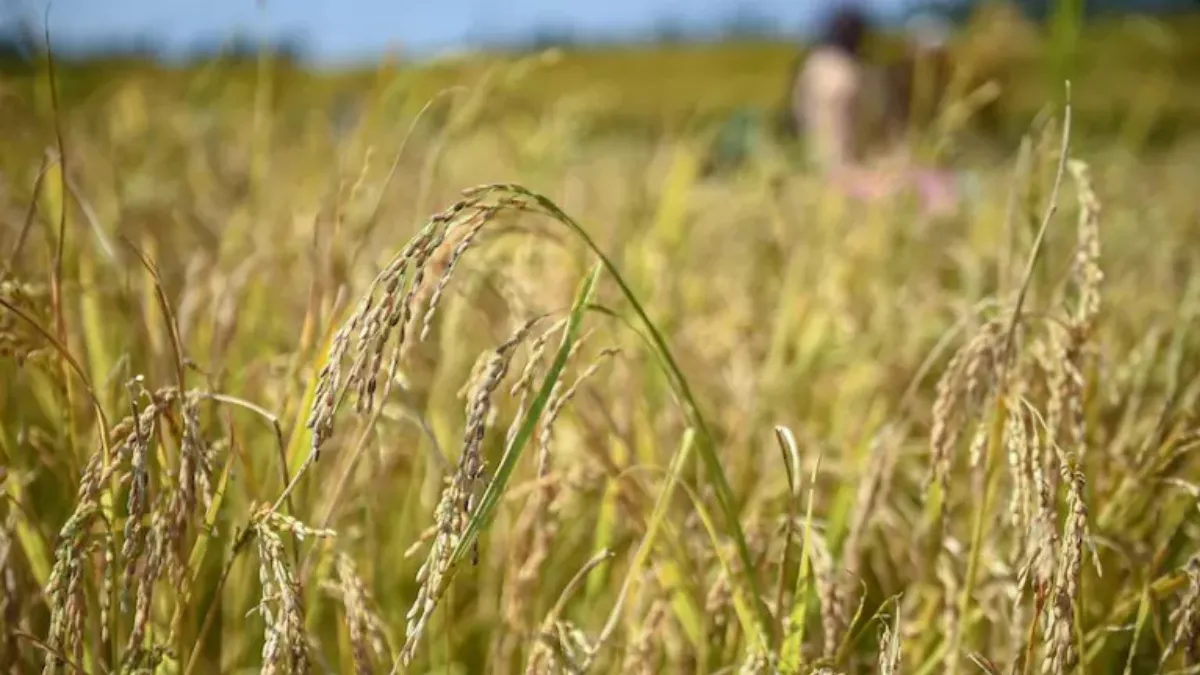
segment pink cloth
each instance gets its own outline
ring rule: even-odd
[[[960,202],[957,178],[954,173],[940,170],[917,168],[890,170],[848,166],[834,170],[831,174],[832,183],[851,197],[870,202],[885,200],[904,192],[915,192],[924,213],[928,215],[947,215],[956,211]]]

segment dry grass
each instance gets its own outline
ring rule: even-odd
[[[452,91],[398,125],[380,92],[353,126],[334,130],[312,106],[276,104],[265,68],[253,107],[212,100],[171,95],[130,83],[26,123],[43,148],[17,144],[0,161],[0,355],[0,672],[653,672],[958,673],[1192,672],[1200,623],[1197,400],[1200,395],[1194,143],[1139,158],[1042,118],[1031,127],[1018,168],[976,161],[980,190],[960,216],[926,221],[906,202],[873,207],[838,202],[766,139],[738,171],[702,178],[703,141],[690,135],[590,138],[572,112],[548,109],[532,128],[477,124],[493,90]],[[62,145],[37,125],[57,118]]]

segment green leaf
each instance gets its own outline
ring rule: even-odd
[[[451,556],[451,566],[457,565],[470,550],[484,528],[489,524],[526,445],[533,435],[537,424],[548,403],[552,390],[562,374],[572,347],[578,336],[579,328],[583,314],[597,283],[602,268],[597,264],[584,282],[578,292],[571,310],[563,337],[553,363],[543,380],[537,396],[527,412],[519,430],[507,444],[493,479],[489,484],[477,508],[472,514],[465,530]]]
[[[753,613],[759,626],[759,634],[766,635],[771,624],[770,615],[764,603],[754,571],[759,567],[751,555],[744,531],[740,524],[733,492],[717,453],[716,442],[687,381],[670,350],[661,332],[651,319],[619,271],[582,226],[549,199],[522,186],[513,184],[491,184],[468,191],[471,196],[480,196],[489,193],[506,193],[533,200],[532,206],[569,228],[599,259],[602,266],[611,276],[647,331],[656,355],[660,358],[672,387],[681,400],[690,425],[697,430],[697,450],[712,483],[726,528],[734,540],[743,574],[744,593],[753,605]]]

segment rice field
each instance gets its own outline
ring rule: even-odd
[[[364,75],[320,76],[259,63],[172,71],[131,66],[99,76],[75,65],[3,82],[4,151],[0,153],[0,668],[3,673],[1198,673],[1200,622],[1200,339],[1195,332],[1200,304],[1200,138],[1181,125],[1166,143],[1147,145],[1168,110],[1184,110],[1199,88],[1140,98],[1101,78],[1073,82],[1070,106],[1006,107],[1003,139],[973,134],[963,101],[951,101],[929,140],[972,179],[960,213],[925,219],[910,199],[870,205],[844,200],[797,164],[792,143],[756,127],[737,162],[711,169],[715,126],[703,116],[650,112],[604,88],[551,84],[543,69],[579,63],[570,52],[448,72],[385,67]],[[1120,98],[1129,104],[1104,134],[1087,113]],[[740,85],[768,101],[775,91],[754,76]],[[606,126],[602,109],[626,113]]]

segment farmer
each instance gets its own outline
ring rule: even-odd
[[[831,16],[820,42],[807,57],[799,72],[792,96],[793,113],[799,129],[807,142],[811,158],[822,170],[834,170],[847,166],[856,160],[861,149],[857,141],[866,71],[861,60],[861,51],[868,27],[866,17],[856,8],[844,7]]]
[[[862,53],[869,26],[866,16],[854,6],[842,6],[830,16],[820,42],[807,57],[798,74],[792,96],[793,112],[813,162],[837,188],[854,197],[871,201],[888,198],[903,190],[916,190],[926,213],[949,213],[958,207],[953,175],[908,166],[903,152],[891,158],[900,160],[885,168],[868,159],[864,139],[867,105],[872,100],[886,100],[885,115],[896,118],[898,112],[895,97],[869,89],[871,85],[882,85],[894,95],[897,90],[906,95],[908,88],[886,80],[881,83],[863,59]],[[899,120],[908,117],[900,112]]]

